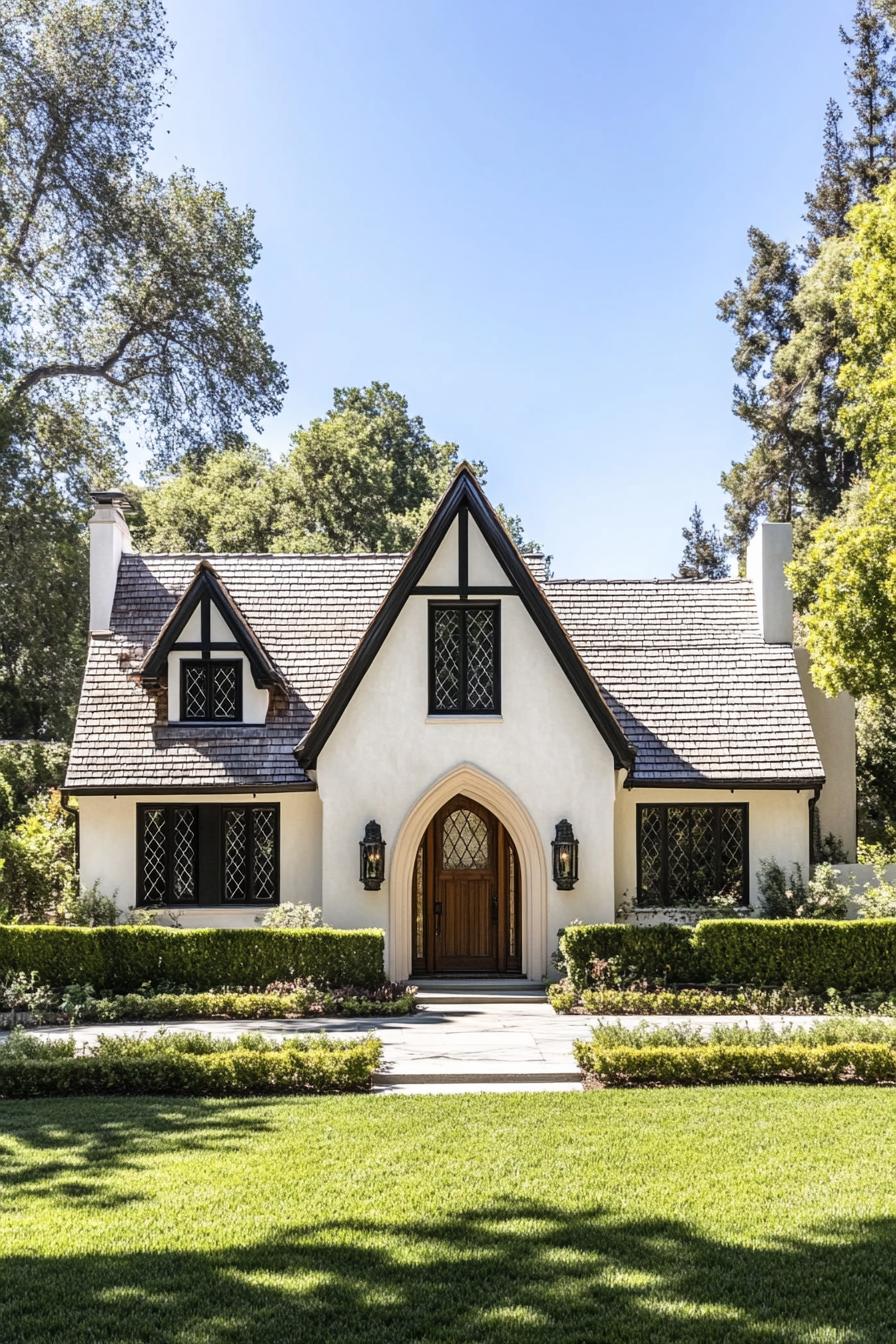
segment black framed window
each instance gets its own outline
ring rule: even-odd
[[[182,721],[219,722],[237,722],[242,720],[242,660],[207,659],[203,660],[182,660],[180,664],[180,717]]]
[[[279,900],[279,805],[275,803],[257,804],[189,804],[145,803],[137,808],[138,846],[137,905],[178,905],[277,904]]]
[[[500,606],[496,603],[431,603],[429,609],[429,714],[496,714],[500,712]]]
[[[638,904],[644,906],[700,906],[725,897],[747,905],[749,898],[748,844],[748,804],[640,804],[637,809],[637,870]]]

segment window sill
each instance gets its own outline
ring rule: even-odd
[[[425,723],[450,723],[454,724],[461,723],[501,723],[504,717],[500,714],[429,714],[425,718]]]

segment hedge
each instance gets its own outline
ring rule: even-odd
[[[792,1042],[769,1045],[707,1045],[702,1047],[661,1045],[653,1047],[600,1046],[596,1043],[580,1041],[574,1044],[575,1057],[587,1079],[605,1086],[658,1085],[708,1085],[756,1082],[834,1083],[839,1082],[896,1083],[896,1050],[888,1044],[857,1042],[813,1046]]]
[[[636,926],[620,924],[597,925],[574,925],[566,928],[561,937],[561,951],[565,958],[569,977],[576,989],[582,990],[592,982],[591,968],[594,961],[616,959],[635,977],[652,981],[689,982],[699,978],[691,937],[692,929],[673,925]]]
[[[319,1037],[275,1045],[250,1037],[221,1043],[205,1035],[159,1035],[145,1039],[103,1038],[79,1054],[66,1043],[48,1043],[24,1040],[0,1048],[0,1098],[15,1099],[52,1095],[99,1094],[105,1093],[234,1096],[279,1093],[324,1093],[368,1090],[381,1058],[381,1045],[374,1039],[339,1043]]]
[[[237,986],[262,988],[274,981],[308,979],[319,985],[377,986],[384,981],[384,936],[381,930],[288,929],[211,929],[181,930],[138,926],[75,928],[52,926],[0,925],[0,978],[13,971],[35,972],[41,982],[53,986],[89,984],[102,991],[130,992],[144,984],[165,982],[198,991]]]
[[[822,994],[829,989],[850,993],[896,990],[896,919],[834,921],[810,920],[713,919],[698,923],[695,928],[669,925],[646,926],[616,925],[570,926],[560,939],[571,982],[580,991],[594,984],[592,968],[594,960],[616,958],[629,978],[674,984],[788,985],[801,992]]]
[[[896,919],[832,920],[749,920],[704,921],[696,926],[693,935],[694,946],[711,979],[724,983],[753,984],[780,984],[786,982],[806,991],[823,992],[829,988],[850,992],[889,991],[896,988]]]
[[[207,991],[190,994],[127,994],[88,1000],[77,1014],[77,1022],[157,1022],[173,1020],[210,1019],[220,1018],[237,1020],[303,1018],[314,1016],[383,1017],[413,1014],[416,1008],[416,995],[405,993],[391,1000],[378,1000],[357,996],[342,998],[329,1003],[329,994],[304,993],[300,991],[293,995]]]

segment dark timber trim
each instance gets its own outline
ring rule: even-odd
[[[579,698],[612,753],[617,768],[631,769],[634,761],[634,751],[543,592],[485,496],[469,464],[463,463],[420,537],[303,741],[295,749],[299,764],[313,768],[320,751],[334,729],[407,600],[420,581],[455,518],[464,509],[480,529],[494,555]]]
[[[283,678],[209,561],[203,559],[198,565],[192,581],[173,609],[143,661],[138,674],[142,683],[147,686],[157,685],[160,677],[166,671],[168,654],[177,646],[177,638],[198,606],[200,607],[201,633],[200,651],[205,655],[213,647],[210,637],[210,608],[213,601],[233,636],[234,644],[247,656],[255,683],[259,687],[284,686]],[[181,647],[196,649],[195,641]]]

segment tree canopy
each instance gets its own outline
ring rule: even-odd
[[[687,526],[682,529],[682,536],[685,542],[682,558],[676,572],[676,577],[690,579],[716,579],[728,577],[728,564],[724,546],[716,528],[706,526],[700,507],[695,503]]]
[[[86,520],[88,486],[121,479],[123,428],[134,425],[161,466],[243,437],[246,423],[256,426],[281,403],[286,377],[264,337],[260,312],[248,288],[259,253],[252,212],[231,206],[221,185],[202,183],[186,168],[163,180],[146,168],[156,119],[169,87],[171,52],[161,0],[0,0],[0,584],[0,736],[64,734],[68,731],[83,661],[87,606]]]

